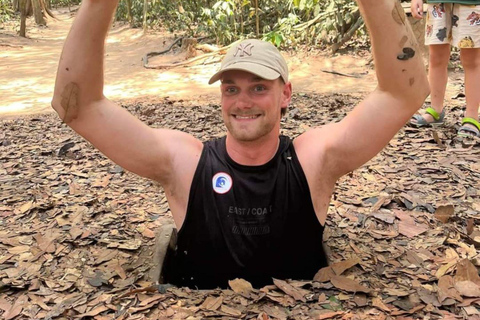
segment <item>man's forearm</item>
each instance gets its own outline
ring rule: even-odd
[[[388,92],[395,96],[421,100],[425,98],[428,93],[428,83],[422,56],[415,38],[400,2],[396,0],[357,0],[363,17],[366,22],[369,32],[373,50],[376,72],[380,89]]]
[[[118,0],[84,0],[73,23],[70,31],[65,42],[58,69],[54,95],[52,105],[66,122],[65,117],[68,119],[74,118],[74,107],[78,108],[103,97],[103,68],[105,39],[109,29]],[[66,115],[69,111],[70,115]]]

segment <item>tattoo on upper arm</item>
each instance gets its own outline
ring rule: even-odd
[[[61,105],[65,112],[63,119],[63,123],[68,123],[77,118],[78,114],[78,94],[79,88],[77,84],[72,82],[67,84],[64,89],[61,95]]]

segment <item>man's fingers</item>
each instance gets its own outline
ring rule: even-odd
[[[411,8],[411,13],[414,18],[418,19],[422,19],[423,17],[423,4],[422,6],[416,5],[412,5]]]

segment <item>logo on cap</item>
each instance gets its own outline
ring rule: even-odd
[[[222,172],[218,172],[220,173],[215,174],[212,180],[212,183],[214,191],[219,194],[224,194],[231,190],[232,184],[232,179],[229,174]]]
[[[243,57],[246,55],[251,56],[252,54],[252,52],[251,52],[254,46],[250,43],[245,43],[247,44],[239,44],[236,49],[236,51],[234,55],[234,57],[238,57],[236,56],[239,55],[239,57]]]

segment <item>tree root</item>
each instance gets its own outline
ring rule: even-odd
[[[146,54],[143,59],[145,69],[146,68],[148,68],[148,59],[151,57],[159,55],[164,54],[170,51],[177,43],[183,39],[183,37],[179,37],[181,38],[176,39],[168,48],[162,51],[156,52],[151,52]]]
[[[24,47],[20,45],[16,45],[5,43],[0,42],[0,46],[3,46],[17,48],[22,48]]]
[[[184,66],[195,62],[201,60],[220,54],[224,51],[227,50],[234,45],[240,41],[236,41],[226,46],[216,49],[214,47],[202,45],[200,47],[201,49],[205,49],[213,52],[211,52],[201,55],[185,61],[174,63],[167,64],[163,64],[152,66],[148,65],[148,58],[152,53],[147,54],[144,59],[144,67],[148,69],[166,69],[180,66]],[[169,51],[174,44],[180,40],[178,38],[170,47],[169,49],[165,50],[157,54],[161,54]]]

